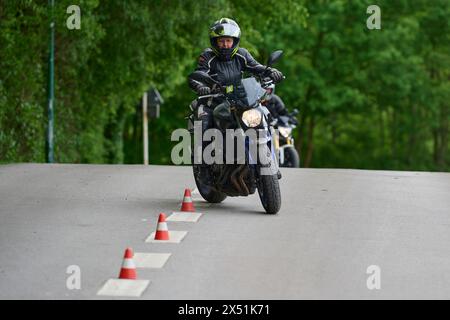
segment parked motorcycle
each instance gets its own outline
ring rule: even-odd
[[[200,164],[193,162],[193,172],[195,181],[200,194],[207,201],[213,203],[220,203],[228,196],[248,196],[258,190],[259,198],[267,214],[276,214],[281,208],[281,194],[279,185],[278,164],[273,137],[274,131],[269,122],[270,112],[261,103],[265,98],[266,92],[265,88],[274,82],[263,73],[261,76],[254,76],[243,79],[233,88],[223,87],[208,74],[201,71],[195,71],[189,77],[206,84],[212,88],[212,94],[198,97],[195,105],[211,104],[214,99],[220,98],[223,102],[215,106],[213,113],[214,119],[214,126],[225,138],[227,129],[241,129],[245,131],[249,129],[256,129],[260,133],[256,138],[246,137],[245,142],[244,159],[237,159],[238,152],[234,152],[233,164],[227,163],[226,158],[227,149],[223,153],[223,163],[213,163],[207,166],[213,183],[207,184],[200,179]],[[266,66],[271,66],[283,55],[281,50],[272,53]],[[197,119],[195,108],[191,108],[193,112],[189,117],[191,134],[194,135],[194,124]],[[258,156],[255,160],[252,151],[254,147],[258,147]]]

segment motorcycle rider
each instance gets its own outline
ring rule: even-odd
[[[285,105],[282,100],[279,96],[275,94],[275,86],[276,85],[272,84],[266,89],[267,93],[266,99],[261,103],[270,111],[273,118],[276,119],[280,116],[289,116],[288,111],[285,106]]]
[[[202,71],[207,73],[223,86],[237,85],[242,78],[242,72],[247,71],[256,75],[264,73],[275,82],[280,82],[283,78],[283,74],[275,68],[268,68],[256,61],[246,49],[239,47],[241,32],[239,26],[234,20],[227,18],[221,18],[214,23],[210,29],[209,35],[211,47],[204,50],[198,60],[196,71]],[[197,118],[202,121],[202,134],[213,125],[213,113],[214,107],[221,101],[214,101],[212,106],[202,105],[197,107]],[[200,96],[211,94],[211,88],[207,85],[193,79],[189,78],[189,86]],[[202,161],[200,168],[200,178],[207,184],[211,185],[211,178],[209,174],[208,166]],[[206,146],[204,141],[203,150]]]

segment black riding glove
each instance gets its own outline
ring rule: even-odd
[[[197,93],[201,96],[210,94],[211,93],[211,89],[208,87],[204,86],[197,88]]]
[[[270,71],[270,78],[276,83],[277,83],[283,80],[283,74],[278,70],[274,68],[271,68]]]

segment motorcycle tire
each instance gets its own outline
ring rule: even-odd
[[[284,162],[282,165],[282,167],[286,167],[297,168],[300,166],[300,162],[299,155],[297,151],[294,147],[290,146],[284,149]]]
[[[281,194],[279,185],[279,181],[277,175],[263,175],[259,177],[258,190],[259,196],[262,204],[267,214],[277,214],[281,207]]]

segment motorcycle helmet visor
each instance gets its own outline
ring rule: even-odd
[[[226,23],[228,24],[220,24],[216,26],[215,26],[211,29],[210,36],[212,38],[224,37],[228,37],[239,38],[240,36],[240,29],[237,25],[230,24]]]

